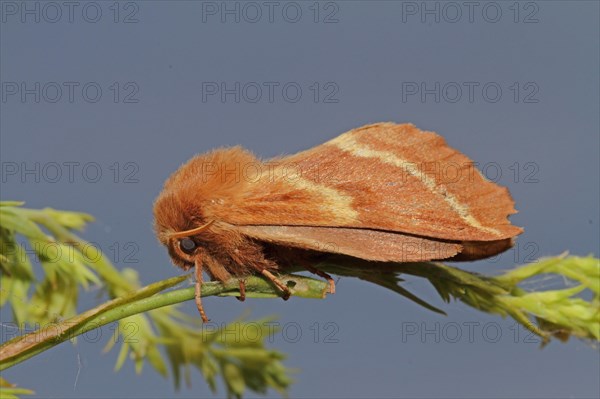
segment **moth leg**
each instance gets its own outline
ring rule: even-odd
[[[239,282],[239,286],[240,296],[237,296],[236,299],[237,299],[241,302],[245,301],[246,295],[246,287],[245,280],[240,279]]]
[[[308,264],[304,264],[305,268],[310,272],[319,276],[326,279],[328,281],[329,285],[329,293],[331,294],[335,294],[336,288],[334,279],[328,274]]]
[[[195,302],[203,322],[206,323],[209,321],[204,310],[201,299],[201,287],[203,279],[202,272],[202,265],[200,260],[196,260],[195,265],[195,275],[196,279],[195,288]]]
[[[262,274],[274,283],[283,293],[283,297],[281,297],[285,300],[288,300],[291,295],[290,289],[274,275],[267,270],[268,269],[264,269],[261,271],[261,275]]]
[[[232,275],[222,264],[210,257],[206,257],[206,263],[208,274],[212,276],[213,281],[219,281],[223,283],[231,279],[232,279]],[[239,284],[240,296],[236,296],[236,299],[243,302],[245,299],[245,280],[239,279]]]

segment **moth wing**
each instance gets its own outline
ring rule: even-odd
[[[364,229],[316,227],[304,226],[269,226],[237,226],[237,230],[245,235],[261,241],[322,252],[342,254],[373,261],[410,262],[447,259],[455,256],[461,252],[462,244],[444,242],[397,233]]]
[[[218,219],[234,225],[271,225],[341,227],[389,231],[453,241],[501,241],[519,235],[523,230],[511,224],[507,217],[515,212],[514,203],[507,189],[499,186],[482,176],[468,157],[448,146],[443,138],[435,133],[422,131],[409,124],[378,123],[352,130],[319,146],[291,156],[271,160],[264,163],[257,179],[246,178],[244,193],[235,203],[217,204],[209,210]],[[253,171],[256,176],[256,164]]]

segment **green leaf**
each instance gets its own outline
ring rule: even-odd
[[[228,389],[228,397],[236,396],[239,399],[244,392],[246,385],[242,374],[239,369],[235,364],[231,363],[223,363],[223,372]]]
[[[4,378],[0,377],[0,399],[18,399],[20,395],[32,395],[36,393],[32,390],[24,388],[19,388],[5,380]]]

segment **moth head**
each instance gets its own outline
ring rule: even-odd
[[[234,174],[221,174],[222,170],[230,170],[237,165],[253,165],[259,162],[253,155],[239,147],[215,150],[208,153],[195,156],[183,165],[168,178],[154,204],[154,226],[157,237],[161,243],[167,247],[174,264],[188,270],[201,257],[206,242],[214,239],[216,227],[207,231],[192,231],[211,220],[215,212],[210,210],[218,199],[227,198],[238,195],[242,186],[246,184],[244,179],[240,180],[236,179]],[[187,231],[187,236],[179,234]]]
[[[174,232],[167,234],[165,241],[163,243],[168,249],[169,254],[174,264],[186,270],[188,270],[195,265],[197,261],[201,260],[204,249],[201,237],[201,233],[207,229],[212,225],[213,221],[209,221],[208,223],[192,229],[178,232]]]
[[[170,256],[174,264],[182,269],[187,270],[194,266],[196,262],[201,259],[204,250],[202,237],[208,228],[212,225],[213,221],[206,222],[202,216],[200,209],[185,200],[187,196],[182,196],[177,193],[171,192],[163,192],[156,200],[154,206],[154,226],[157,237],[160,242],[167,247]]]

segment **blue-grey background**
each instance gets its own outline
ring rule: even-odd
[[[119,267],[136,267],[144,284],[179,274],[153,236],[151,206],[165,178],[190,156],[216,147],[241,144],[264,158],[312,147],[349,129],[377,121],[413,122],[422,129],[434,130],[486,168],[486,175],[509,187],[520,212],[511,219],[525,230],[515,249],[494,260],[462,265],[467,269],[493,274],[541,256],[565,252],[599,255],[599,3],[594,1],[476,2],[471,14],[464,2],[277,2],[273,5],[228,2],[156,1],[74,3],[72,16],[62,3],[2,1],[1,42],[1,115],[2,200],[25,200],[28,206],[87,211],[98,219],[82,235],[110,253]],[[230,321],[249,309],[251,318],[277,314],[282,325],[295,322],[303,331],[297,343],[279,333],[270,345],[290,354],[286,364],[299,369],[291,397],[599,397],[599,351],[575,339],[565,344],[554,342],[543,349],[511,321],[483,314],[459,303],[444,304],[428,283],[410,279],[405,287],[449,312],[448,318],[434,314],[388,291],[365,282],[341,278],[336,295],[324,300],[249,300],[244,303],[225,298],[209,298],[204,303],[213,321]],[[112,370],[118,352],[100,353],[112,331],[104,328],[102,341],[64,344],[3,373],[8,380],[36,390],[38,397],[208,397],[211,393],[197,372],[192,386],[179,391],[148,367],[137,377],[130,362],[118,374]],[[240,82],[240,98],[207,94],[205,89],[224,82],[230,88]],[[434,88],[439,81],[439,94],[411,95],[406,88]],[[82,298],[81,310],[101,302],[94,290]],[[337,343],[324,342],[327,322],[335,323]],[[417,335],[404,334],[408,322],[419,327]],[[79,162],[71,179],[64,162]],[[538,280],[533,287],[557,286],[555,281]],[[16,162],[20,171],[13,175],[5,169]],[[124,248],[130,242],[140,247],[134,254]],[[449,323],[457,323],[461,336],[457,338]],[[57,178],[52,162],[64,166]],[[466,323],[476,323],[472,340]],[[102,95],[94,103],[95,87],[101,87]],[[294,103],[295,87],[301,87],[302,95]],[[195,316],[193,302],[182,307]],[[468,97],[467,84],[476,87],[472,98]],[[256,98],[256,85],[263,87],[262,98]],[[2,322],[11,321],[9,312],[2,312]],[[62,97],[57,99],[56,85],[63,87]],[[270,100],[267,84],[276,87]],[[34,90],[22,98],[21,88]],[[315,343],[315,322],[321,332]],[[116,242],[121,252],[107,249]],[[39,165],[39,172],[23,173]],[[75,87],[72,99],[66,87]],[[456,86],[464,88],[458,99]]]

